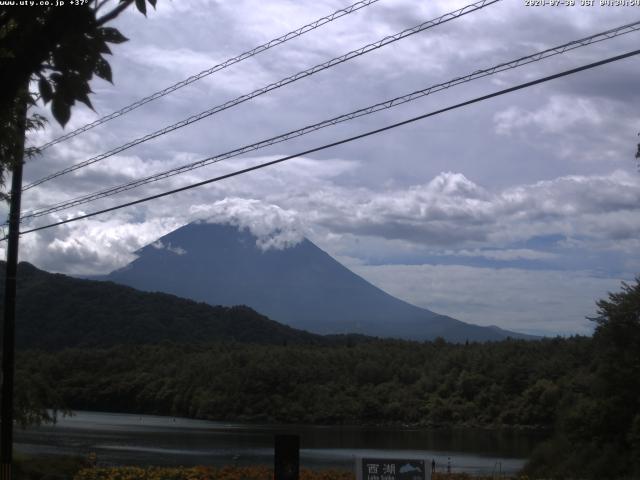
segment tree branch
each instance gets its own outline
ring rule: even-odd
[[[95,12],[99,11],[104,5],[110,1],[111,0],[106,0],[98,1],[100,0],[95,0],[95,6],[94,8]]]
[[[110,21],[114,19],[127,8],[132,4],[134,0],[123,0],[120,4],[108,13],[97,19],[97,26],[101,26]]]

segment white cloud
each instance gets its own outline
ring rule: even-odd
[[[263,236],[263,248],[277,248],[299,240],[293,218],[304,224],[301,230],[336,255],[347,257],[355,264],[442,255],[446,250],[457,254],[461,262],[524,260],[554,264],[563,260],[544,249],[525,245],[530,239],[547,235],[558,237],[558,249],[598,261],[606,273],[608,251],[620,252],[627,272],[640,265],[639,176],[631,171],[639,132],[634,58],[457,110],[366,139],[147,204],[35,234],[23,235],[21,257],[47,269],[72,273],[102,273],[125,265],[135,250],[195,218],[193,208],[206,211],[223,198],[237,201],[220,207],[224,213],[255,215],[253,229]],[[136,147],[99,164],[24,192],[24,210],[44,206],[228,150],[510,60],[628,22],[629,8],[523,8],[521,2],[499,2],[479,11],[413,36],[182,129]],[[132,9],[114,23],[131,40],[115,47],[111,61],[115,86],[99,80],[92,83],[97,114],[84,107],[75,108],[66,132],[202,70],[345,6],[337,0],[263,2],[255,0],[228,2],[193,0],[186,2],[162,2],[145,19]],[[469,3],[396,0],[382,1],[171,94],[49,150],[25,166],[25,179],[33,180],[311,66]],[[82,208],[88,212],[202,180],[373,129],[525,81],[630,50],[639,35],[634,33],[451,89],[402,106],[265,149],[259,157],[241,158],[190,172]],[[46,131],[29,135],[38,145],[64,132],[53,120]],[[267,232],[269,223],[288,227],[275,237]]]
[[[285,210],[275,205],[268,205],[254,199],[227,198],[209,205],[196,205],[191,208],[191,213],[206,223],[223,224],[230,224],[242,229],[248,229],[256,239],[256,245],[264,251],[271,249],[281,250],[297,245],[304,238],[302,225],[296,212],[289,210]]]
[[[181,70],[197,73],[201,71],[209,68],[217,64],[216,59],[210,55],[190,49],[184,48],[172,49],[160,48],[154,45],[143,45],[136,49],[127,51],[126,56],[132,61],[145,66],[165,70],[164,75],[168,72],[173,76],[176,72],[175,66],[179,65]]]
[[[179,255],[183,255],[187,253],[185,249],[179,246],[172,246],[170,242],[165,245],[160,239],[155,242],[151,243],[151,246],[156,249],[160,250],[164,249],[175,254]]]
[[[513,106],[495,114],[496,132],[500,134],[509,134],[516,130],[526,130],[530,132],[532,127],[539,129],[543,134],[559,135],[570,129],[585,126],[597,127],[603,124],[604,120],[601,110],[602,106],[597,104],[594,100],[566,95],[553,95],[544,106],[532,111],[526,111],[521,108]]]
[[[585,271],[535,271],[519,269],[503,269],[483,268],[455,265],[395,265],[363,266],[353,265],[353,270],[382,289],[409,302],[461,320],[483,325],[496,325],[517,331],[548,335],[577,333],[590,334],[594,325],[584,317],[596,314],[595,301],[607,296],[608,291],[619,291],[621,279],[598,278]]]
[[[259,238],[261,248],[280,248],[299,242],[303,235],[316,230],[321,233],[315,237],[322,242],[327,232],[335,236],[326,243],[338,247],[334,254],[358,257],[357,250],[365,244],[372,245],[370,239],[359,246],[335,240],[342,237],[376,239],[376,257],[392,256],[398,252],[437,255],[453,252],[459,256],[476,256],[497,260],[553,260],[553,253],[510,245],[550,234],[566,240],[558,248],[580,248],[595,252],[606,250],[626,252],[633,257],[640,237],[640,176],[620,171],[598,176],[568,176],[546,181],[520,185],[493,192],[478,185],[459,173],[442,173],[425,184],[379,191],[337,185],[341,172],[358,172],[350,162],[300,159],[290,165],[264,170],[231,182],[216,184],[211,189],[198,189],[144,205],[136,209],[127,209],[106,220],[96,219],[71,224],[59,230],[50,230],[47,237],[51,242],[55,237],[66,246],[62,251],[89,249],[99,256],[92,268],[126,257],[127,253],[155,239],[150,232],[160,232],[157,225],[183,225],[195,219],[211,217],[211,221],[232,224],[248,229]],[[126,221],[134,221],[134,228],[149,232],[139,236],[135,242],[108,241],[120,232],[127,231]],[[42,245],[32,246],[27,243],[25,254],[31,258],[41,258]],[[82,245],[70,242],[70,236],[84,240]],[[58,262],[55,270],[65,270],[64,263]],[[52,265],[57,261],[51,257],[46,265]]]
[[[278,204],[305,212],[306,217],[336,232],[377,236],[389,239],[401,239],[424,246],[471,245],[490,248],[545,235],[557,235],[569,237],[584,236],[609,240],[612,246],[619,240],[640,236],[640,176],[619,171],[603,176],[568,176],[545,181],[511,187],[498,192],[490,192],[475,184],[461,174],[443,173],[424,185],[416,185],[406,189],[375,191],[360,189],[356,191],[341,187],[328,186],[294,198],[281,198]]]
[[[132,215],[124,214],[105,219],[92,219],[21,236],[20,258],[48,271],[79,275],[102,274],[124,265],[135,259],[135,251],[183,225],[170,217],[136,221]]]
[[[531,260],[552,259],[557,257],[557,255],[551,253],[529,249],[506,249],[502,250],[490,249],[475,249],[473,250],[446,251],[442,254],[446,255],[450,255],[468,257],[480,257],[492,260],[508,261],[513,260]]]

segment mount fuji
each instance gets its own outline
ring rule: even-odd
[[[440,337],[452,342],[500,340],[506,338],[534,338],[498,328],[473,325],[413,305],[387,294],[351,271],[307,239],[277,248],[265,248],[251,231],[233,225],[196,222],[177,229],[136,252],[138,258],[126,266],[100,278],[133,287],[140,290],[163,292],[214,305],[247,305],[272,319],[296,328],[322,334],[357,333],[414,340],[430,340]]]

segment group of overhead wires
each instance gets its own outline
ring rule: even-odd
[[[586,46],[640,30],[640,20],[547,49],[481,69],[346,113],[202,159],[118,185],[25,212],[21,217],[22,223],[112,196],[200,168],[309,134],[316,131],[399,106],[453,87],[509,70],[521,67]],[[502,0],[481,0],[369,44],[216,106],[82,161],[45,176],[24,186],[23,192],[108,158],[131,148],[187,126],[274,90],[424,31],[495,4]],[[219,181],[282,162],[364,138],[449,111],[492,98],[640,54],[640,49],[625,53],[523,83],[356,135],[202,181],[98,210],[22,230],[21,234],[37,231],[99,215]],[[42,151],[117,118],[199,80],[307,33],[340,18],[372,5],[381,0],[362,0],[221,63],[146,97],[38,147]]]

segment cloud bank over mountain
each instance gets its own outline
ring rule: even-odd
[[[429,277],[436,274],[452,293],[442,296],[439,311],[473,322],[457,299],[483,303],[481,320],[519,329],[518,324],[550,332],[589,331],[583,315],[593,313],[595,301],[640,272],[640,178],[634,158],[638,137],[637,59],[632,58],[436,116],[378,135],[136,207],[22,237],[21,258],[48,270],[80,274],[104,273],[131,262],[137,250],[196,218],[230,222],[258,235],[260,247],[270,251],[296,244],[302,233],[325,250],[378,281],[404,289],[397,294],[431,306]],[[42,207],[196,161],[467,74],[628,23],[634,7],[527,8],[520,2],[501,2],[281,88],[212,117],[25,192],[24,210]],[[337,0],[198,2],[165,2],[143,21],[133,12],[121,15],[116,24],[131,40],[115,47],[112,65],[115,86],[97,79],[92,85],[95,112],[79,105],[64,132],[53,120],[46,130],[30,134],[30,143],[39,144],[345,6]],[[398,0],[377,3],[200,81],[103,126],[48,149],[45,154],[26,163],[25,182],[36,179],[364,45],[459,8],[469,2],[423,2]],[[508,87],[632,50],[638,44],[636,32],[442,91],[416,101],[266,148],[252,155],[221,162],[23,225],[24,229],[185,186],[375,129]],[[509,296],[513,310],[504,305],[504,289],[527,284]],[[554,309],[544,298],[554,298],[563,305]],[[541,298],[537,310],[526,298]],[[486,289],[490,277],[497,288]]]
[[[296,212],[292,210],[286,210],[274,205],[266,204],[255,199],[232,198],[234,197],[221,200],[210,205],[197,205],[190,210],[198,217],[204,216],[199,222],[217,224],[226,224],[235,226],[242,230],[248,230],[256,239],[256,245],[263,251],[271,249],[282,250],[296,245],[302,241],[304,237],[301,223]]]

